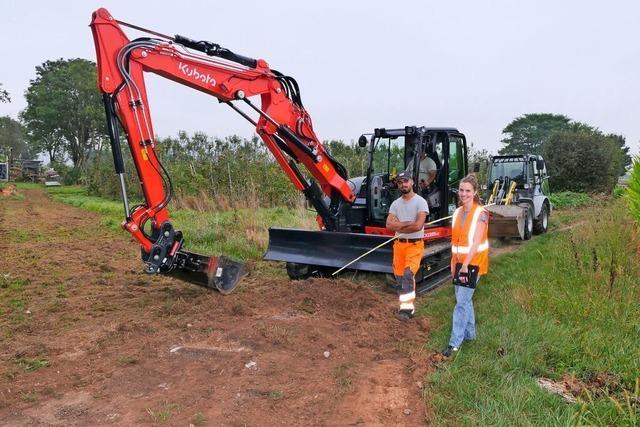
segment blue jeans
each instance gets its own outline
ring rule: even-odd
[[[453,312],[452,333],[449,345],[453,347],[459,348],[464,340],[472,340],[476,338],[474,309],[472,299],[475,289],[454,285],[456,304]]]

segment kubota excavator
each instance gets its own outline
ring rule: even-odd
[[[156,145],[145,85],[144,72],[153,73],[213,96],[233,109],[253,125],[279,165],[316,211],[320,231],[270,228],[269,247],[264,259],[286,261],[289,277],[299,279],[340,267],[386,239],[390,233],[384,226],[390,203],[399,194],[392,178],[413,161],[417,181],[419,160],[423,153],[433,158],[438,167],[437,180],[424,193],[431,206],[430,221],[446,218],[455,207],[455,186],[467,172],[465,136],[453,128],[430,128],[410,126],[399,129],[376,129],[369,139],[363,135],[358,142],[361,147],[368,147],[369,166],[367,176],[349,179],[347,171],[324,147],[314,132],[311,119],[302,103],[296,80],[270,68],[264,60],[239,55],[215,43],[195,40],[178,35],[169,36],[114,19],[105,8],[93,12],[91,26],[97,55],[98,87],[102,94],[116,173],[119,177],[125,216],[123,227],[140,243],[146,273],[169,274],[225,294],[231,292],[245,273],[244,265],[224,257],[205,256],[186,251],[182,234],[172,226],[167,207],[172,195],[171,180],[156,153]],[[449,243],[443,240],[451,234],[447,220],[426,228],[425,239],[429,241],[417,280],[421,285],[418,291],[425,291],[448,279]],[[146,202],[130,208],[124,178],[125,173],[118,124],[124,130]],[[391,249],[386,247],[354,264],[351,269],[391,273]],[[130,40],[122,30],[123,26],[148,33],[152,36]],[[311,176],[306,178],[299,168],[303,164]],[[260,96],[260,107],[251,100]]]

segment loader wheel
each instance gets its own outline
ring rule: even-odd
[[[548,207],[545,202],[542,207],[541,211],[538,217],[534,222],[533,226],[533,230],[534,234],[542,234],[546,232],[548,228],[548,224],[549,212]]]
[[[527,206],[524,210],[524,233],[523,240],[527,240],[531,239],[532,234],[533,224],[532,212],[531,208]]]

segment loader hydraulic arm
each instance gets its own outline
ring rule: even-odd
[[[271,69],[264,60],[247,58],[211,42],[194,40],[178,35],[173,37],[140,28],[114,19],[105,8],[93,12],[91,26],[97,55],[98,87],[103,95],[116,172],[120,179],[126,219],[123,225],[141,244],[149,272],[160,272],[171,267],[172,260],[180,250],[182,238],[170,225],[167,205],[171,197],[171,182],[156,153],[156,143],[145,86],[144,73],[150,72],[211,95],[232,108],[252,124],[280,166],[298,190],[302,191],[318,213],[323,226],[329,230],[337,230],[339,226],[338,218],[341,210],[356,199],[347,180],[347,172],[325,149],[314,132],[311,119],[302,104],[297,83],[294,79]],[[142,187],[145,204],[129,209],[124,182],[124,166],[121,153],[118,122],[124,131]],[[129,40],[123,31],[122,25],[144,31],[154,36]],[[304,165],[313,179],[307,180],[297,167],[300,162]],[[260,95],[261,106],[254,104],[251,99]],[[149,220],[151,225],[150,232],[144,226]],[[249,112],[243,110],[237,105],[243,105]]]

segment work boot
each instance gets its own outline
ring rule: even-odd
[[[451,356],[459,351],[459,348],[449,345],[442,353],[443,356],[446,357],[451,357]]]
[[[396,314],[396,318],[401,321],[407,321],[413,318],[414,317],[414,313],[412,311],[408,310],[399,310]]]

